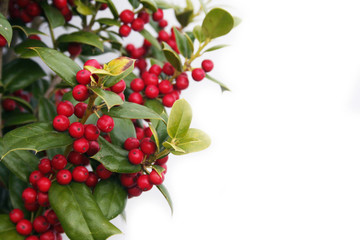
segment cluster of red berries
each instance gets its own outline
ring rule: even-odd
[[[72,8],[74,5],[74,0],[53,0],[53,3],[54,7],[58,9],[64,17],[65,21],[68,22],[72,19],[72,13],[71,8],[67,5],[69,4]]]
[[[16,103],[13,99],[7,98],[6,98],[2,100],[2,106],[5,111],[14,111],[18,106],[19,110],[23,112],[25,110],[21,105]],[[21,98],[27,102],[30,102],[31,98],[31,94],[22,90],[17,90],[11,95]]]
[[[9,3],[9,9],[10,17],[16,19],[21,19],[24,23],[28,23],[32,21],[33,19],[34,18],[40,15],[42,10],[41,9],[40,5],[35,1],[31,0],[10,0]]]

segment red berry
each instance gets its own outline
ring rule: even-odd
[[[108,8],[108,5],[106,3],[102,3],[100,7],[100,10],[104,10]]]
[[[153,134],[150,128],[151,127],[146,127],[144,130],[145,136],[149,138],[151,138]]]
[[[164,30],[160,30],[158,34],[158,40],[166,42],[168,41],[170,37],[168,33]]]
[[[31,204],[36,202],[37,196],[37,192],[32,188],[26,188],[22,193],[22,199],[23,199],[25,203]]]
[[[36,170],[34,171],[30,174],[29,179],[30,184],[33,184],[31,185],[36,186],[36,182],[42,177],[43,177],[43,174],[40,172],[42,171]]]
[[[61,224],[59,223],[55,225],[54,224],[54,228],[55,232],[60,233],[64,233],[64,229],[63,229]]]
[[[87,60],[84,64],[84,68],[86,66],[92,66],[98,69],[102,69],[101,65],[99,63],[96,59],[89,59],[91,60]]]
[[[53,3],[56,8],[61,9],[67,6],[67,0],[54,0]]]
[[[37,35],[32,35],[27,38],[31,39],[41,41],[41,38]]]
[[[137,127],[135,127],[136,133],[136,135],[137,139],[141,140],[142,139],[146,136],[145,135],[144,129]]]
[[[81,153],[86,153],[89,149],[89,142],[88,140],[84,138],[82,138],[75,140],[73,143],[73,147],[74,151]]]
[[[17,0],[16,2],[19,7],[24,8],[29,4],[30,0]]]
[[[40,235],[40,240],[56,240],[56,236],[52,231],[48,231]]]
[[[24,240],[39,240],[39,238],[37,236],[33,235],[29,236]]]
[[[39,192],[38,194],[38,198],[37,202],[38,202],[40,206],[45,207],[49,206],[49,202],[48,195],[47,193]]]
[[[82,45],[79,43],[73,42],[68,44],[68,48],[67,49],[71,56],[77,56],[81,54],[82,50]],[[62,15],[66,15],[71,11],[67,8],[62,8],[64,9],[68,11],[69,12],[66,12]]]
[[[16,106],[16,102],[14,100],[10,99],[4,99],[2,102],[3,109],[6,111],[11,111],[15,110]]]
[[[153,185],[151,182],[150,184],[149,175],[142,175],[138,177],[137,181],[137,185],[142,191],[146,191],[150,190],[153,186]]]
[[[127,190],[129,197],[136,197],[141,195],[142,191],[143,190],[138,187],[136,185],[135,187],[129,188]]]
[[[200,81],[204,79],[205,75],[205,71],[203,69],[199,68],[196,68],[192,70],[192,78],[196,81]]]
[[[166,107],[172,107],[174,103],[176,100],[174,96],[170,93],[168,94],[167,94],[163,97],[162,102],[162,104]]]
[[[78,71],[76,75],[76,79],[78,83],[85,85],[90,83],[91,81],[91,74],[92,76],[91,72],[85,69]]]
[[[175,70],[173,66],[168,62],[167,62],[165,63],[164,64],[162,70],[166,75],[171,76],[174,74]]]
[[[167,165],[165,164],[160,164],[159,166],[165,169],[164,170],[162,173],[165,174],[167,173]]]
[[[128,53],[131,53],[135,48],[135,46],[134,45],[130,43],[131,44],[126,45],[126,47],[125,48]]]
[[[35,218],[33,222],[33,226],[34,230],[38,233],[43,233],[47,231],[49,229],[50,225],[46,218],[43,216],[39,216]]]
[[[188,88],[189,84],[189,82],[188,78],[186,74],[182,74],[176,78],[176,82],[175,85],[177,89],[182,90]]]
[[[159,89],[160,93],[165,94],[170,93],[173,89],[173,87],[170,81],[166,80],[164,80],[160,82],[159,85]]]
[[[165,164],[168,160],[168,156],[166,156],[160,159],[157,159],[155,163],[158,165],[160,165]]]
[[[7,40],[3,37],[4,36],[0,34],[0,47],[2,47],[6,46],[7,42]]]
[[[75,117],[82,118],[84,116],[87,106],[87,104],[85,103],[81,103],[83,102],[76,104],[74,108],[74,114],[77,116]]]
[[[120,14],[119,16],[121,21],[128,24],[128,23],[132,23],[134,19],[134,12],[130,11],[132,10],[127,9],[125,10],[123,10]]]
[[[27,5],[26,9],[26,13],[32,17],[35,17],[40,15],[41,11],[41,9],[38,3],[32,1]]]
[[[126,84],[124,80],[120,80],[120,81],[116,83],[116,84],[111,87],[111,91],[112,91],[116,93],[120,93],[124,91],[126,87]]]
[[[85,182],[87,179],[89,175],[89,173],[87,169],[85,167],[81,166],[78,166],[74,168],[72,173],[72,177],[74,181],[81,182]]]
[[[72,93],[72,94],[75,100],[80,101],[85,101],[89,96],[89,92],[86,86],[84,85],[77,85],[73,88]]]
[[[145,24],[143,20],[144,19],[139,18],[135,19],[132,23],[131,26],[134,31],[140,31],[144,29],[144,24]]]
[[[70,171],[66,169],[62,169],[64,170],[60,170],[56,175],[56,179],[58,183],[62,185],[66,185],[70,183],[72,179],[72,176]]]
[[[165,28],[168,24],[168,22],[164,19],[163,19],[159,21],[159,27],[161,28]]]
[[[67,160],[64,155],[58,154],[54,156],[51,162],[52,168],[55,170],[60,170],[65,168],[67,164]]]
[[[137,61],[136,59],[135,66],[135,67],[139,68],[139,69],[141,72],[146,71],[147,63],[145,59],[138,59]]]
[[[144,39],[143,46],[143,47],[148,48],[150,48],[152,46],[151,42],[146,39]]]
[[[143,23],[148,23],[150,20],[150,15],[145,11],[147,10],[143,10],[139,12],[138,17],[139,18],[140,18],[145,22]]]
[[[62,132],[62,131],[66,131],[68,128],[70,124],[70,122],[68,118],[66,116],[62,115],[57,115],[53,120],[53,126],[55,130]]]
[[[37,202],[31,203],[27,203],[25,202],[24,206],[26,210],[32,212],[36,212],[39,208],[39,204]]]
[[[39,165],[38,163],[38,167],[39,171],[43,174],[46,174],[50,172],[51,170],[51,163],[49,159],[47,158],[43,158],[45,159],[41,159]]]
[[[141,147],[140,146],[140,142],[137,138],[131,137],[129,138],[127,138],[124,143],[124,148],[129,151],[133,149]]]
[[[123,101],[125,101],[125,96],[123,92],[119,93],[118,94]]]
[[[92,188],[96,186],[98,182],[98,178],[96,174],[92,172],[89,172],[89,175],[85,183],[87,186]]]
[[[146,138],[145,138],[141,141],[140,146],[141,151],[145,154],[150,155],[155,153],[156,149],[156,144],[148,137]]]
[[[201,66],[202,64],[202,68],[205,72],[209,72],[213,69],[214,65],[212,61],[208,59],[204,60],[203,59]]]
[[[79,138],[83,137],[84,133],[84,128],[83,124],[82,124],[79,122],[75,122],[71,124],[69,128],[69,133],[71,137],[75,138]]]
[[[24,214],[22,210],[18,209],[14,209],[9,213],[9,217],[10,219],[13,223],[17,223],[21,220],[24,219]]]
[[[131,27],[125,24],[123,25],[121,25],[119,29],[119,35],[123,37],[126,37],[130,35],[131,31]]]
[[[112,131],[114,127],[114,122],[113,118],[107,115],[102,115],[97,121],[97,127],[103,132],[107,133]]]
[[[110,143],[112,142],[111,139],[112,138],[108,135],[106,135],[105,134],[104,139]]]
[[[142,79],[144,80],[145,85],[158,85],[158,76],[152,73],[146,72],[145,71],[142,75]]]
[[[50,179],[46,177],[44,177],[40,178],[37,182],[37,184],[38,190],[44,193],[48,192],[51,186],[51,181]]]
[[[159,88],[157,86],[153,85],[148,85],[145,90],[145,93],[146,97],[152,99],[158,97],[159,93]]]
[[[158,9],[158,10],[152,14],[152,17],[154,21],[158,21],[162,20],[164,15],[163,14],[163,10],[159,8]]]
[[[25,23],[28,23],[32,21],[33,17],[30,16],[25,10],[21,10],[20,12],[20,16],[21,20]]]
[[[71,151],[68,156],[68,161],[75,165],[79,165],[82,164],[83,158],[84,157],[81,153],[73,151]]]
[[[100,134],[100,131],[98,127],[93,124],[89,124],[85,126],[85,128],[84,135],[86,139],[90,141],[90,140],[93,141],[97,140]]]
[[[127,188],[130,188],[136,185],[136,177],[132,174],[121,174],[120,176],[120,180],[122,185]]]
[[[98,151],[99,153],[100,147],[100,146],[98,142],[96,141],[89,141],[89,150],[86,152],[88,156],[92,156],[95,155]]]
[[[149,74],[150,73],[154,74],[158,76],[161,74],[162,70],[162,69],[159,65],[155,64],[151,66],[149,70]]]
[[[143,80],[139,78],[136,78],[132,80],[130,84],[131,89],[135,92],[139,92],[143,90],[145,86],[145,84]]]
[[[112,172],[106,169],[104,165],[102,164],[100,164],[96,169],[96,173],[99,178],[104,179],[108,179],[112,174]]]
[[[55,225],[55,224],[59,223],[58,217],[57,217],[56,213],[52,210],[47,210],[47,212],[45,212],[45,216],[47,220],[51,225]]]
[[[139,149],[133,149],[129,151],[128,156],[129,162],[135,165],[139,164],[143,161],[144,157],[144,156],[143,152]]]
[[[180,90],[175,90],[173,91],[169,94],[173,95],[173,96],[175,100],[175,101],[179,99],[180,97]]]
[[[73,104],[69,101],[65,101],[67,100],[60,102],[57,107],[57,114],[59,115],[63,115],[67,117],[68,117],[72,116],[74,112],[74,108]]]
[[[26,219],[23,219],[19,221],[16,226],[16,230],[20,235],[24,235],[25,236],[30,234],[32,230],[32,225],[30,221]]]

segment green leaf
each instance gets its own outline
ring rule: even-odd
[[[75,0],[74,3],[76,5],[76,9],[80,14],[85,15],[91,15],[95,14],[95,9],[85,4],[80,0]]]
[[[113,172],[124,173],[130,173],[139,172],[141,169],[140,165],[134,165],[129,162],[127,157],[128,153],[129,152],[121,148],[110,143],[103,138],[99,137],[100,150],[97,154],[92,157],[93,158],[101,163],[105,166],[105,168]]]
[[[33,112],[33,109],[29,102],[28,102],[23,99],[19,97],[11,96],[5,96],[4,95],[3,100],[7,99],[11,99],[15,101],[27,110],[27,111],[32,112]]]
[[[16,230],[16,225],[10,221],[9,215],[7,214],[1,214],[0,217],[0,239],[5,240],[24,240],[25,238],[25,237],[18,234]]]
[[[167,129],[168,133],[171,138],[181,138],[185,136],[190,126],[192,118],[192,112],[191,107],[188,102],[184,99],[180,99],[175,102],[170,113],[169,120],[168,119]]]
[[[182,63],[179,56],[167,43],[163,42],[162,41],[163,52],[167,60],[171,63],[174,68],[180,72],[182,72]]]
[[[204,51],[205,52],[209,52],[217,50],[225,47],[230,46],[225,44],[219,44],[221,45],[217,45],[209,48]]]
[[[123,101],[119,95],[113,92],[104,90],[100,88],[90,88],[91,92],[92,91],[99,97],[104,101],[109,111],[113,106],[124,104],[123,103]]]
[[[107,116],[108,115],[112,117],[118,118],[135,119],[157,119],[162,120],[164,121],[162,117],[154,111],[151,109],[141,105],[135,103],[125,102],[120,106],[119,106],[112,108],[109,112],[105,112]]]
[[[149,9],[153,12],[156,12],[157,11],[157,7],[156,3],[152,0],[140,0],[140,1],[145,7]]]
[[[211,10],[210,10],[205,17],[202,24],[202,29],[206,37],[212,39],[225,35],[231,31],[234,25],[234,20],[231,14],[224,10],[224,9],[219,8],[215,8]]]
[[[175,8],[175,14],[176,18],[179,22],[183,28],[187,26],[191,21],[193,17],[193,9],[185,9],[187,8],[180,10],[176,10]]]
[[[122,233],[122,232],[109,222],[103,214],[89,188],[85,184],[73,182],[68,185],[59,185],[58,183],[54,182],[51,187],[49,193],[49,200],[52,207],[60,221],[63,228],[66,234],[70,239],[93,240],[104,240],[114,235]]]
[[[190,128],[187,133],[183,138],[179,139],[178,138],[175,145],[185,151],[184,153],[176,151],[177,152],[172,152],[173,154],[178,155],[189,154],[187,153],[197,152],[206,149],[211,143],[210,137],[204,132],[198,129]]]
[[[161,47],[158,41],[153,35],[154,34],[152,34],[145,29],[144,28],[141,32],[140,30],[140,34],[152,44],[152,46],[156,47],[156,48],[161,50]]]
[[[25,33],[26,36],[37,35],[42,35],[46,36],[48,35],[36,29],[31,28],[24,26],[16,25],[11,26],[16,29],[16,28],[21,30],[21,31]]]
[[[10,200],[12,204],[13,208],[16,208],[26,211],[25,207],[24,206],[24,202],[22,198],[22,193],[24,189],[28,187],[28,183],[25,181],[20,180],[20,179],[13,174],[10,174],[9,179],[9,188]]]
[[[136,133],[134,125],[130,119],[114,118],[114,129],[110,132],[110,136],[113,144],[115,145],[122,146],[126,139],[130,137],[136,137]]]
[[[27,39],[16,45],[14,49],[16,53],[20,55],[21,58],[26,58],[37,57],[38,55],[32,50],[28,48],[35,47],[47,47],[45,43],[41,41],[33,39]]]
[[[4,127],[17,126],[35,122],[37,121],[37,119],[33,114],[29,113],[16,112],[12,112],[3,116],[4,126]]]
[[[167,149],[171,151],[171,153],[179,155],[184,154],[186,154],[186,151],[183,149],[179,147],[174,143],[166,141],[166,142],[163,143],[163,146]]]
[[[9,45],[10,45],[12,38],[13,33],[11,25],[4,16],[0,13],[0,33],[6,40],[8,44]]]
[[[112,76],[106,76],[104,80],[104,84],[106,87],[110,87],[114,85],[122,79],[126,78],[127,76],[131,74],[134,69],[135,60],[130,58],[124,57],[120,57],[115,59],[114,59],[108,63],[104,66],[104,69],[110,72]]]
[[[39,100],[38,111],[38,115],[39,121],[48,122],[52,122],[52,121],[57,114],[55,106],[53,102],[44,97],[41,97]]]
[[[147,99],[144,104],[147,107],[153,110],[157,113],[160,114],[165,111],[165,109],[163,105],[159,100],[155,99]]]
[[[219,84],[220,88],[221,86],[221,90],[222,92],[226,91],[230,91],[230,89],[223,83],[210,76],[207,74],[206,73],[206,78],[218,84]]]
[[[96,186],[94,190],[94,194],[95,200],[105,217],[110,220],[116,217],[123,212],[125,208],[127,200],[127,192],[116,177],[113,177],[108,179],[100,181]]]
[[[156,130],[158,137],[160,148],[164,141],[166,141],[169,136],[167,132],[167,125],[162,121],[154,119],[151,119],[151,122],[154,127]],[[166,113],[164,111],[161,115],[166,122],[168,118],[168,117]]]
[[[104,51],[104,47],[102,42],[99,36],[94,33],[90,32],[82,31],[78,31],[80,32],[75,32],[68,34],[61,35],[57,40],[60,43],[66,42],[67,43],[76,42],[80,43],[85,44],[99,48],[102,51]]]
[[[9,188],[8,187],[8,183],[9,175],[11,174],[7,167],[1,162],[0,163],[0,190],[2,186],[3,187]]]
[[[71,86],[75,86],[77,84],[76,79],[76,73],[81,70],[80,66],[71,59],[58,51],[53,49],[41,47],[36,47],[34,48],[30,48],[35,51],[37,51],[36,52],[48,67],[49,67],[59,76]]]
[[[54,7],[49,5],[46,3],[42,2],[41,5],[43,9],[44,13],[45,16],[48,21],[51,28],[54,29],[57,27],[63,26],[65,25],[65,21],[64,17],[59,10]]]
[[[119,15],[119,14],[116,8],[114,2],[113,4],[112,0],[105,0],[110,10],[114,17],[114,19],[118,19]]]
[[[193,52],[193,46],[191,41],[186,35],[179,32],[176,27],[173,27],[173,28],[175,35],[177,45],[180,52],[184,57],[189,59],[191,56]]]
[[[51,123],[35,123],[20,127],[15,129],[9,132],[5,135],[3,139],[4,145],[4,149],[2,153],[2,159],[6,156],[11,152],[21,150],[32,150],[37,152],[53,148],[56,148],[72,144],[73,140],[67,133],[61,133],[54,130]]]
[[[120,27],[121,23],[120,21],[115,19],[109,18],[99,18],[101,19],[97,19],[96,22],[100,22],[98,23],[110,26],[116,26]]]
[[[201,43],[205,41],[206,39],[206,37],[201,26],[198,25],[194,27],[193,30],[194,37]]]
[[[3,214],[3,213],[7,214],[7,216],[9,216],[8,214],[13,210],[13,207],[10,200],[10,195],[8,189],[4,188],[2,187],[4,186],[0,186],[0,213]],[[0,220],[1,222],[1,218]],[[1,233],[0,235],[1,237]]]
[[[166,187],[162,184],[160,185],[156,185],[156,186],[165,198],[171,210],[172,215],[173,213],[173,204],[169,193]]]
[[[135,9],[139,7],[140,3],[140,1],[138,0],[129,0],[129,2],[133,7]]]

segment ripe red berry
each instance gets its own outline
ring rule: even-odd
[[[156,149],[156,144],[148,137],[146,138],[145,138],[141,141],[140,146],[141,151],[145,154],[150,155],[155,153]]]
[[[74,113],[76,117],[81,118],[84,116],[87,106],[87,104],[82,102],[77,104],[76,104],[74,108]]]
[[[151,138],[153,134],[150,128],[151,127],[146,127],[144,130],[145,136],[149,138]]]
[[[165,164],[168,160],[168,156],[163,157],[165,158],[157,159],[155,163],[158,165],[160,165]]]
[[[91,72],[85,69],[78,71],[76,75],[76,79],[78,83],[85,85],[90,83],[91,81]]]
[[[80,101],[85,101],[89,96],[89,92],[86,86],[84,85],[77,85],[73,88],[72,93],[72,94],[75,100]]]
[[[168,62],[167,62],[165,63],[164,64],[162,70],[166,75],[171,76],[174,74],[175,70],[173,66]]]
[[[139,127],[135,127],[136,132],[136,136],[138,140],[140,140],[144,138],[145,136],[145,134],[144,129],[143,129]]]
[[[56,240],[56,235],[50,230],[40,235],[40,240]]]
[[[134,49],[135,51],[135,46],[134,45],[130,43],[131,44],[127,44],[125,48],[128,53],[131,53]]]
[[[79,165],[82,164],[83,159],[83,155],[81,153],[73,151],[71,151],[68,156],[68,161],[75,165]]]
[[[162,104],[166,107],[172,107],[174,103],[176,100],[174,96],[170,93],[168,94],[167,94],[163,97],[162,102]]]
[[[100,7],[100,10],[104,10],[108,8],[108,5],[106,3],[102,3]]]
[[[41,38],[37,35],[32,35],[27,38],[31,39],[41,41]]]
[[[84,64],[84,68],[86,66],[92,66],[98,69],[102,69],[102,67],[96,59],[91,59],[87,60]]]
[[[165,169],[164,170],[162,173],[165,174],[167,173],[167,165],[165,164],[160,164],[159,166]]]
[[[0,34],[0,47],[2,47],[6,46],[7,42],[7,40],[3,37],[4,36]]]
[[[152,46],[152,43],[146,39],[144,39],[143,46],[143,47],[148,49],[149,48]]]
[[[100,146],[98,142],[96,141],[89,141],[89,150],[86,152],[88,156],[92,156],[96,154],[100,149]]]
[[[159,88],[157,86],[153,85],[148,85],[145,90],[145,93],[146,97],[152,99],[158,97],[159,93]]]
[[[37,236],[33,235],[29,236],[24,240],[39,240],[39,238]]]
[[[27,203],[25,202],[24,206],[27,211],[34,212],[38,210],[39,208],[39,204],[37,202],[31,203]]]
[[[93,124],[89,124],[85,126],[85,128],[84,135],[86,139],[90,141],[90,140],[94,141],[97,140],[100,134],[100,131],[98,127]]]
[[[131,27],[125,24],[123,26],[122,24],[119,28],[119,35],[123,37],[126,37],[130,35],[131,31]]]
[[[52,168],[55,170],[60,170],[65,168],[67,164],[67,160],[64,155],[58,154],[54,156],[51,162]]]
[[[83,137],[84,133],[84,128],[83,124],[82,124],[79,122],[75,122],[71,124],[69,128],[69,133],[71,137],[75,138],[79,138]]]
[[[136,185],[136,174],[134,177],[134,174],[121,174],[120,176],[120,180],[122,185],[127,188],[130,188]]]
[[[42,171],[36,170],[34,171],[30,174],[29,179],[30,184],[33,184],[31,185],[36,186],[36,182],[42,177],[43,177],[43,174],[40,172]]]
[[[141,147],[140,146],[140,142],[137,138],[131,137],[129,138],[127,138],[124,143],[124,148],[129,151],[133,149]]]
[[[51,225],[55,225],[55,224],[59,223],[58,217],[57,217],[56,213],[52,210],[47,210],[44,215],[45,215],[45,216],[47,220]]]
[[[111,87],[111,91],[116,93],[120,93],[124,91],[126,87],[126,84],[124,80],[120,80],[120,81],[116,83],[116,84]]]
[[[214,65],[212,61],[208,59],[204,60],[203,59],[201,66],[202,64],[202,68],[205,72],[209,72],[213,69]]]
[[[63,115],[67,117],[68,117],[72,116],[74,112],[74,108],[73,104],[69,101],[65,101],[67,100],[60,102],[57,107],[57,114],[59,115]]]
[[[21,11],[20,9],[20,16],[21,20],[25,23],[28,23],[32,21],[33,17],[28,14],[23,8]]]
[[[155,64],[151,66],[149,70],[149,74],[150,73],[154,74],[158,76],[161,74],[162,70],[162,69],[159,65]]]
[[[176,78],[176,82],[175,85],[177,89],[182,90],[188,88],[189,84],[189,82],[188,78],[186,74],[182,74]]]
[[[30,0],[17,0],[16,2],[19,7],[23,8],[27,6],[29,4]]]
[[[47,193],[39,192],[38,193],[38,199],[37,201],[40,206],[45,207],[49,206],[49,202],[48,195]]]
[[[93,172],[89,172],[89,175],[85,183],[87,186],[92,188],[96,186],[98,182],[98,178],[96,174]]]
[[[168,24],[168,22],[164,19],[160,20],[158,23],[160,28],[165,28]]]
[[[119,16],[121,21],[127,24],[130,23],[132,23],[134,19],[134,12],[128,9],[126,9],[122,11]]]
[[[89,172],[88,171],[85,167],[81,166],[78,166],[74,168],[72,173],[72,177],[74,181],[81,182],[85,182],[89,176]]]
[[[23,199],[25,203],[31,204],[36,202],[37,197],[37,193],[34,189],[29,187],[30,188],[26,188],[22,193],[22,199]]]
[[[145,84],[143,80],[139,78],[136,78],[132,80],[130,84],[131,89],[135,92],[139,92],[143,90],[145,86]]]
[[[201,68],[196,68],[192,70],[192,78],[196,81],[200,81],[204,79],[205,77],[205,71]]]
[[[161,176],[154,170],[153,169],[151,173],[150,171],[149,178],[150,183],[154,184],[155,185],[159,185],[163,183],[164,179],[164,174],[161,174]]]
[[[70,122],[68,118],[66,116],[62,115],[57,115],[53,120],[53,126],[55,130],[62,132],[62,131],[66,131],[68,128],[70,124]]]
[[[144,19],[138,18],[136,19],[132,22],[131,27],[134,31],[140,31],[144,29],[144,24],[145,24],[143,20]]]
[[[38,190],[45,193],[48,192],[51,186],[51,181],[50,179],[46,177],[44,177],[40,178],[37,182],[37,184]]]
[[[33,226],[34,230],[38,233],[43,233],[47,231],[49,229],[50,225],[46,218],[43,216],[39,216],[35,218],[33,222]]]
[[[167,42],[168,41],[170,37],[168,33],[164,30],[160,30],[158,34],[158,39],[161,41]]]
[[[160,82],[159,85],[159,89],[160,93],[165,94],[170,93],[173,89],[173,87],[170,81],[166,80],[164,80]]]
[[[150,190],[153,186],[153,185],[151,182],[150,184],[149,175],[142,175],[138,177],[137,181],[137,185],[141,190],[146,191]]]
[[[58,183],[62,185],[66,185],[70,183],[72,179],[72,176],[70,171],[66,169],[62,169],[64,170],[60,170],[56,175],[56,179]]]
[[[6,111],[11,111],[15,110],[16,106],[16,102],[14,100],[10,99],[4,99],[2,102],[3,109]]]
[[[43,158],[42,160],[41,158],[39,165],[38,163],[38,167],[39,171],[43,174],[46,174],[50,172],[51,170],[51,163],[49,159],[47,158]]]
[[[80,43],[72,42],[74,43],[69,43],[67,49],[71,56],[77,56],[81,54],[82,50],[82,45]],[[70,12],[71,11],[67,8],[62,8],[65,9]],[[68,14],[66,13],[62,14],[64,15]]]
[[[114,127],[114,122],[113,118],[107,115],[102,115],[97,121],[97,127],[103,132],[107,133],[112,131]]]
[[[158,21],[162,20],[164,15],[163,14],[163,10],[159,8],[158,9],[158,10],[152,14],[152,17],[154,21]]]
[[[26,12],[29,16],[34,17],[39,16],[41,12],[41,9],[38,3],[31,1],[26,7]]]
[[[96,169],[96,173],[99,178],[104,179],[108,179],[112,174],[112,172],[106,169],[104,165],[102,164],[100,164]]]
[[[60,233],[64,233],[64,229],[63,229],[61,224],[59,223],[55,225],[54,226],[55,233],[56,231],[58,234],[57,235],[57,239],[55,240],[59,240],[58,237],[59,233]]]
[[[109,142],[109,143],[113,142],[111,140],[111,137],[108,135],[104,135],[106,136],[103,136],[105,140]]]
[[[81,153],[86,153],[89,149],[89,142],[88,140],[84,138],[82,138],[75,140],[73,143],[73,147],[74,151]]]
[[[16,226],[16,231],[21,235],[22,235],[26,236],[30,234],[32,230],[32,225],[30,221],[26,219],[23,219],[19,221]]]
[[[67,0],[54,0],[53,3],[56,8],[61,9],[67,6]]]
[[[169,94],[173,95],[173,96],[175,100],[175,101],[179,99],[180,97],[180,90],[174,90]]]
[[[142,75],[142,79],[144,80],[145,85],[158,85],[158,76],[152,73],[146,72],[145,71]]]
[[[144,157],[144,156],[143,152],[139,149],[133,149],[129,151],[128,156],[129,162],[135,165],[139,164],[143,161]]]
[[[137,61],[136,59],[135,66],[135,67],[139,68],[139,69],[141,72],[146,71],[147,63],[145,59],[138,59]]]
[[[127,190],[129,197],[136,197],[141,195],[142,191],[143,190],[138,187],[136,185],[135,187],[129,188]]]
[[[139,12],[138,17],[139,18],[140,18],[145,22],[143,23],[148,23],[150,20],[150,15],[145,11],[147,10],[143,10]]]
[[[24,219],[24,214],[22,210],[20,209],[16,209],[18,208],[14,209],[9,213],[9,217],[12,222],[16,224],[17,223],[21,220]]]

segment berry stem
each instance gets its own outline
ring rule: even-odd
[[[82,124],[85,124],[88,118],[92,115],[94,111],[93,112],[94,103],[97,97],[97,95],[91,92],[90,95],[90,96],[87,108],[84,116],[81,121]]]

